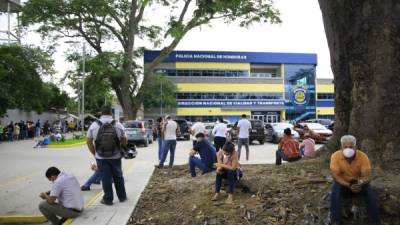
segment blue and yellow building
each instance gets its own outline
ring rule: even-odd
[[[317,54],[289,53],[244,52],[197,51],[174,51],[159,65],[155,68],[154,72],[166,76],[177,85],[178,91],[176,95],[177,104],[175,112],[168,112],[191,121],[201,116],[204,121],[215,121],[218,116],[231,121],[237,120],[242,113],[267,122],[276,122],[286,120],[302,120],[314,118],[334,118],[334,97],[332,80],[316,80]],[[144,56],[145,66],[159,55],[160,51],[145,51]]]

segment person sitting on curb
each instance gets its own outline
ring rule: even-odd
[[[50,140],[49,136],[46,135],[43,140],[38,140],[37,143],[33,148],[39,148],[37,147],[43,148],[50,144]]]
[[[305,157],[314,157],[315,153],[315,141],[312,139],[310,134],[308,133],[307,132],[304,136],[304,139],[300,145],[301,155]]]
[[[292,138],[291,133],[291,129],[287,127],[284,131],[284,136],[281,140],[278,146],[278,150],[276,152],[276,165],[280,165],[282,164],[282,160],[289,162],[293,162],[298,160],[301,159],[301,155],[299,149],[299,144],[296,140]]]
[[[226,142],[221,151],[218,152],[217,157],[217,163],[214,164],[217,168],[216,171],[215,194],[212,199],[212,201],[218,200],[219,195],[222,183],[222,179],[226,179],[228,187],[227,194],[228,192],[228,197],[226,200],[226,204],[233,204],[233,193],[234,189],[235,181],[240,179],[243,175],[240,169],[240,165],[238,161],[238,154],[235,150],[235,147],[233,143],[229,141],[230,142]]]
[[[39,209],[42,214],[54,225],[59,225],[66,221],[69,218],[75,218],[81,215],[83,210],[84,202],[83,196],[81,194],[79,184],[77,179],[72,175],[62,172],[56,167],[51,167],[47,169],[45,175],[53,184],[51,191],[46,192],[39,195],[44,201],[39,204]]]
[[[93,183],[96,184],[100,184],[101,180],[101,175],[95,163],[92,163],[91,166],[91,170],[94,171],[94,172],[90,178],[86,181],[84,185],[81,186],[81,190],[84,191],[90,191],[90,187]]]
[[[216,153],[215,149],[210,142],[206,139],[205,138],[205,134],[201,132],[196,134],[196,141],[189,155],[190,155],[189,160],[189,165],[190,173],[192,177],[196,177],[196,173],[195,168],[198,167],[202,172],[202,174],[204,174],[212,171],[214,164],[216,161]],[[197,153],[200,157],[196,157]]]
[[[380,224],[379,216],[378,203],[377,197],[370,184],[370,174],[371,168],[368,156],[364,153],[356,148],[356,138],[351,135],[346,135],[341,138],[341,149],[332,154],[330,164],[330,168],[334,181],[331,192],[331,203],[330,208],[332,223],[334,225],[338,225],[342,224],[341,212],[342,198],[345,193],[353,195],[359,194],[363,196],[366,202],[369,220],[370,224],[376,225]]]

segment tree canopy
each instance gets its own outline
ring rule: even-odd
[[[24,6],[22,12],[22,25],[38,25],[36,30],[44,36],[71,38],[82,38],[102,57],[112,57],[113,61],[104,61],[119,72],[107,76],[120,104],[124,110],[125,118],[134,118],[137,111],[144,101],[147,87],[155,78],[152,74],[153,69],[164,60],[167,55],[173,50],[187,33],[194,28],[211,23],[215,20],[221,19],[228,23],[234,22],[242,26],[247,26],[253,23],[263,22],[280,23],[279,13],[273,6],[271,0],[115,0],[28,0]],[[144,47],[138,44],[140,39],[152,43],[154,47],[161,47],[161,54],[144,69],[139,66],[137,60],[141,58]],[[117,42],[120,46],[110,51],[106,49],[108,45]],[[162,10],[169,12],[166,19],[162,21]],[[161,21],[151,23],[153,18],[157,18]],[[150,11],[156,7],[157,11]]]
[[[16,45],[6,46],[8,45],[0,46],[0,115],[4,114],[7,109],[18,108],[24,110],[34,110],[41,112],[44,110],[65,108],[69,97],[65,92],[61,92],[57,86],[51,83],[44,83],[41,77],[50,76],[54,73],[53,62],[48,53],[38,48],[23,47]]]

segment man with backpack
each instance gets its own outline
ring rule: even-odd
[[[87,137],[87,145],[91,153],[95,156],[97,164],[98,170],[101,174],[101,178],[104,195],[100,203],[107,205],[113,205],[113,196],[112,181],[114,181],[116,192],[120,202],[126,201],[127,199],[121,163],[122,153],[122,147],[127,145],[127,140],[123,125],[117,121],[113,120],[112,115],[112,111],[110,106],[104,106],[101,111],[102,115],[99,120],[92,123],[88,130]]]

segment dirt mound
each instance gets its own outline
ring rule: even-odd
[[[210,201],[214,192],[215,173],[208,174],[194,178],[190,178],[187,166],[174,167],[173,177],[168,177],[166,170],[155,170],[153,175],[136,208],[128,224],[198,224],[204,225],[237,224],[255,224],[318,225],[329,224],[329,191],[332,180],[327,169],[327,165],[315,160],[308,160],[300,162],[287,164],[277,167],[273,165],[250,165],[244,166],[244,178],[234,191],[234,205],[228,205],[224,203],[226,196],[222,190],[220,201],[214,202]],[[399,179],[398,175],[390,175],[386,173],[385,176],[379,176],[379,181],[377,187],[382,205],[382,224],[388,224],[393,225],[400,224],[399,211],[400,204]],[[355,225],[367,224],[365,212],[362,201],[359,202],[359,210],[353,211],[345,209],[347,220],[345,224]]]

